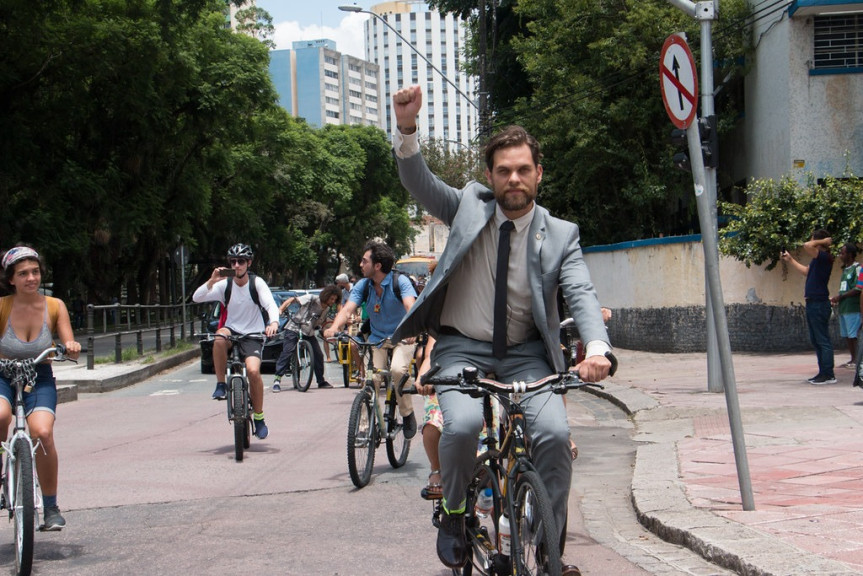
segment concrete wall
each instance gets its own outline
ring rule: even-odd
[[[614,312],[608,327],[612,343],[622,348],[660,352],[693,352],[706,350],[705,289],[704,257],[699,235],[627,242],[615,245],[587,247],[583,251],[601,304]],[[772,271],[763,266],[748,267],[734,258],[720,256],[720,274],[731,343],[733,351],[784,352],[811,349],[805,317],[804,289],[805,277],[780,262]],[[415,253],[441,253],[445,248],[449,228],[428,217],[422,225],[417,227],[419,234],[415,241]],[[831,323],[835,349],[845,351],[846,345],[838,334],[838,320],[834,318]],[[838,264],[831,276],[831,293],[837,293],[841,272]],[[796,251],[794,257],[807,264],[810,258]],[[433,250],[429,241],[430,236],[435,238]]]
[[[698,236],[639,241],[611,246],[585,248],[585,258],[602,305],[612,309],[614,315],[608,326],[612,343],[622,348],[663,352],[706,351],[705,282],[703,250]],[[767,351],[780,352],[810,349],[803,298],[805,277],[791,269],[785,271],[782,262],[769,272],[764,265],[748,267],[735,259],[720,256],[720,273],[732,351]],[[838,334],[838,321],[832,319],[836,349],[846,349]],[[840,274],[838,268],[831,277],[831,293],[837,291]],[[809,258],[799,253],[794,256],[806,263]]]
[[[788,173],[802,180],[808,171],[820,178],[826,175],[842,176],[847,166],[857,175],[863,170],[863,149],[860,145],[863,134],[863,74],[856,70],[839,73],[819,74],[812,71],[814,56],[814,25],[812,15],[799,15],[789,18],[787,11],[783,10],[753,23],[753,37],[757,42],[757,48],[749,61],[753,64],[745,79],[745,112],[742,118],[742,137],[735,138],[735,147],[727,152],[733,181],[754,178],[777,178]],[[752,1],[753,10],[761,10],[776,3],[771,0]]]

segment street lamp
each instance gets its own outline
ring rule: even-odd
[[[380,20],[385,26],[391,30],[408,46],[448,83],[450,85],[479,112],[479,107],[455,84],[407,39],[383,17],[371,11],[367,11],[356,5],[343,5],[338,7],[340,11],[368,14]]]

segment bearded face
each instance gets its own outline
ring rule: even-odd
[[[524,215],[532,208],[542,176],[542,166],[534,163],[530,148],[526,143],[522,145],[499,149],[494,154],[494,161],[492,170],[486,170],[486,176],[498,203],[506,215],[512,219]]]

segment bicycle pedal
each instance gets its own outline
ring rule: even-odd
[[[426,500],[431,501],[436,501],[442,499],[442,493],[433,493],[429,492],[428,487],[421,488],[421,497]]]

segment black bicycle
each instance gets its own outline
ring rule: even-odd
[[[252,340],[265,341],[265,336],[261,334],[227,335],[216,333],[213,338],[222,338],[232,343],[228,356],[227,385],[227,414],[228,420],[233,426],[235,454],[235,461],[242,462],[244,455],[244,450],[249,448],[252,431],[253,408],[252,408],[245,362],[241,355],[239,343],[245,340]]]
[[[385,440],[388,460],[393,468],[399,468],[405,464],[410,450],[410,440],[405,438],[403,431],[404,423],[398,409],[397,390],[407,395],[411,390],[401,390],[410,376],[407,372],[397,385],[393,384],[389,368],[389,356],[386,368],[378,369],[374,367],[372,349],[376,347],[388,347],[391,351],[394,346],[388,339],[375,343],[367,342],[343,332],[335,335],[340,343],[355,343],[361,352],[366,352],[367,360],[366,375],[364,385],[353,401],[349,417],[347,439],[347,456],[349,473],[352,481],[357,488],[361,488],[369,484],[374,463],[376,448]],[[375,373],[381,377],[384,390],[384,407],[382,411],[374,381]]]
[[[290,367],[292,378],[294,388],[301,392],[305,392],[309,389],[313,375],[314,363],[314,355],[312,345],[307,336],[303,333],[302,328],[313,323],[320,315],[316,314],[311,316],[304,321],[300,321],[298,317],[293,317],[294,323],[298,326],[299,330],[297,331],[298,337],[295,350],[293,356],[290,361]]]
[[[452,385],[438,393],[456,392],[482,398],[486,432],[483,449],[477,457],[472,478],[467,487],[465,523],[470,559],[463,568],[453,570],[454,575],[470,576],[475,572],[487,576],[559,576],[562,570],[559,535],[551,502],[546,489],[532,462],[524,415],[520,402],[523,394],[538,392],[560,394],[587,386],[602,388],[601,384],[584,382],[571,372],[557,373],[531,383],[521,382],[507,384],[486,378],[479,378],[476,368],[467,367],[458,376],[440,377],[434,375],[438,366],[423,377],[423,384]],[[433,524],[440,528],[441,497],[432,497],[423,491],[423,497],[433,501]],[[504,412],[498,431],[492,430],[493,414],[493,399],[497,400]],[[491,490],[491,501],[487,511],[477,511],[477,501]]]
[[[8,509],[9,519],[13,522],[15,539],[17,576],[26,576],[31,573],[33,556],[34,538],[34,528],[43,505],[38,480],[34,466],[35,452],[40,446],[39,441],[34,445],[27,429],[23,393],[30,392],[36,381],[37,376],[35,367],[54,353],[54,361],[72,360],[65,357],[65,347],[60,345],[43,350],[36,358],[22,360],[0,359],[0,373],[9,378],[15,389],[14,420],[14,428],[12,436],[2,444],[7,456],[3,470],[2,487],[0,494],[0,508]]]

